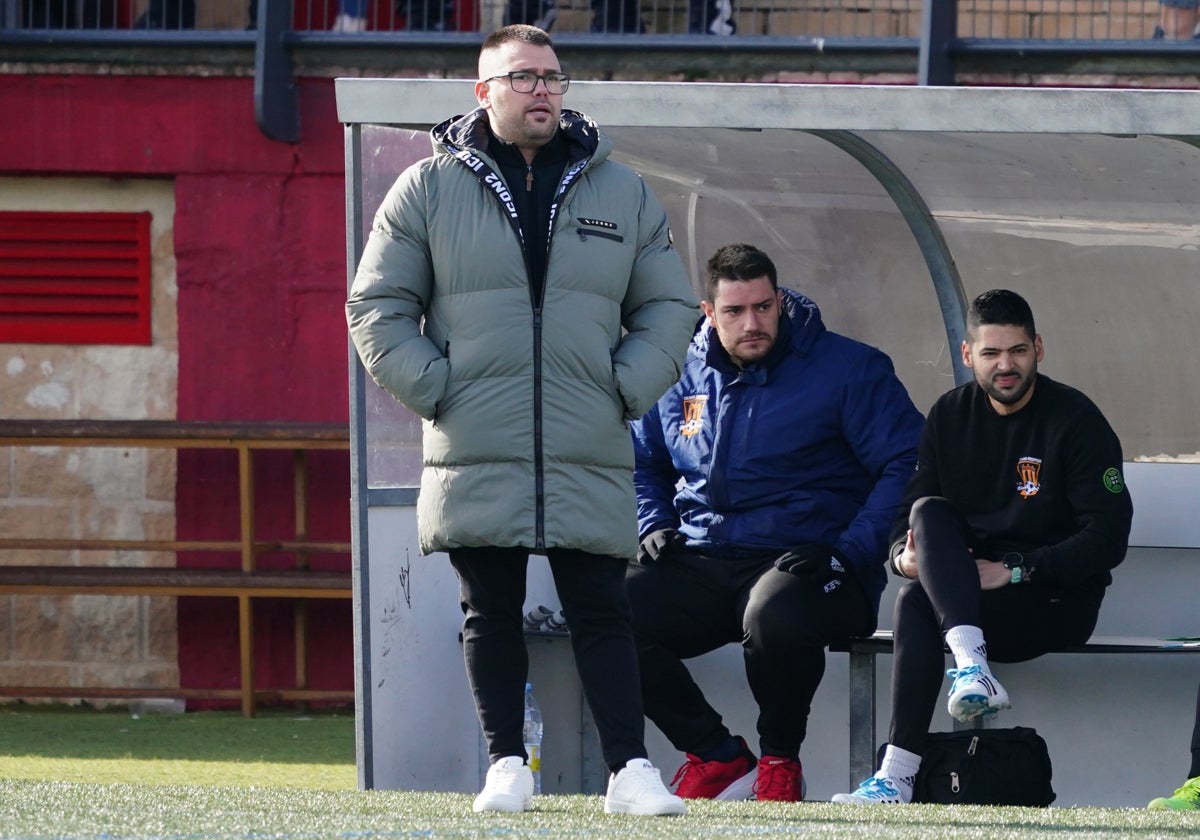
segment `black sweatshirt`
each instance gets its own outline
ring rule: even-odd
[[[569,160],[569,144],[563,132],[558,130],[551,140],[539,149],[532,164],[527,164],[519,148],[513,144],[492,136],[489,150],[508,186],[516,207],[524,239],[532,300],[536,306],[541,303],[546,267],[550,227],[550,212],[554,197]]]
[[[1132,517],[1132,502],[1123,481],[1123,461],[1119,440],[1098,408],[1082,393],[1038,373],[1030,402],[1012,415],[997,414],[983,390],[973,381],[941,396],[928,415],[919,447],[917,471],[909,483],[891,533],[893,543],[906,537],[908,513],[916,499],[940,495],[951,500],[966,517],[975,534],[974,556],[997,560],[1008,550],[1024,553],[1034,585],[1072,586],[1106,586],[1112,581],[1110,571],[1125,558]]]

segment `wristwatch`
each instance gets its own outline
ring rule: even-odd
[[[1022,554],[1018,552],[1009,552],[1002,556],[1002,561],[1005,567],[1009,569],[1011,573],[1010,584],[1018,584],[1029,581],[1030,577],[1030,571]]]

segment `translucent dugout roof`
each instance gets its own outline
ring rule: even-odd
[[[1030,300],[1047,352],[1040,370],[1089,394],[1107,414],[1121,438],[1127,460],[1200,460],[1200,389],[1191,373],[1193,337],[1200,319],[1200,91],[948,88],[573,82],[563,105],[590,114],[614,139],[615,155],[642,173],[668,210],[677,243],[695,284],[708,255],[727,241],[749,241],[768,251],[779,267],[781,281],[816,300],[829,327],[887,351],[920,410],[967,375],[958,358],[966,301],[989,288],[1011,288]],[[378,202],[404,166],[430,153],[429,126],[475,107],[470,81],[341,79],[336,82],[339,119],[346,124],[351,273]],[[367,485],[372,488],[412,487],[419,477],[420,424],[360,375],[354,391],[367,441]]]

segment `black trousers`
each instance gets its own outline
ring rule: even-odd
[[[643,716],[635,651],[629,621],[629,609],[623,584],[626,561],[572,550],[549,550],[548,559],[567,624],[583,693],[593,714],[605,762],[609,768],[620,768],[630,759],[646,757]],[[459,578],[461,606],[464,613],[463,640],[466,670],[491,759],[525,755],[523,740],[524,687],[529,669],[522,624],[529,550],[522,548],[474,548],[449,551],[450,560]]]
[[[945,677],[944,633],[953,626],[972,625],[982,628],[989,660],[999,662],[1024,662],[1055,650],[1085,643],[1094,630],[1105,588],[1087,584],[1071,589],[1031,584],[1010,585],[982,592],[972,547],[983,556],[964,517],[948,499],[927,496],[913,504],[909,518],[920,566],[920,579],[902,585],[894,606],[894,657],[891,687],[892,699],[891,744],[921,755]]]
[[[641,18],[639,0],[591,0],[593,16],[589,30],[594,33],[641,33],[646,30]]]
[[[645,713],[679,751],[700,754],[721,744],[730,734],[718,712],[709,704],[681,660],[698,656],[734,641],[742,645],[748,683],[759,709],[757,724],[761,754],[788,757],[796,756],[805,737],[811,702],[825,670],[825,645],[833,640],[872,633],[877,616],[853,574],[846,574],[843,584],[825,592],[822,580],[775,570],[772,557],[743,559],[715,558],[685,550],[672,552],[652,565],[630,564],[626,577],[639,660]]]

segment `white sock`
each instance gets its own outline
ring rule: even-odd
[[[945,641],[955,659],[957,668],[961,669],[974,665],[980,666],[986,674],[991,672],[987,661],[987,647],[981,628],[970,625],[959,625],[949,629],[945,635]]]
[[[915,780],[921,761],[921,756],[888,743],[883,757],[878,775],[886,777],[896,782],[901,788],[902,797],[907,801],[911,801]]]

